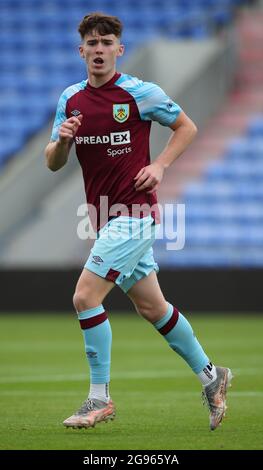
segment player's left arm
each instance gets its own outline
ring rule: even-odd
[[[193,121],[182,111],[181,111],[174,123],[169,126],[173,132],[168,141],[166,146],[153,163],[141,169],[135,177],[135,189],[139,191],[148,189],[147,193],[151,194],[156,191],[163,178],[164,170],[166,169],[183,153],[193,140],[197,132],[197,128]]]

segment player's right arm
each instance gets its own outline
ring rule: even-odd
[[[81,123],[83,116],[79,115],[78,117],[71,117],[62,123],[59,129],[58,134],[58,140],[54,142],[50,142],[46,147],[45,152],[47,167],[52,171],[56,171],[63,167],[66,164],[73,141],[73,139]]]

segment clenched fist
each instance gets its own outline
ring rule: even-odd
[[[67,142],[72,140],[76,134],[78,129],[81,124],[83,117],[84,116],[80,114],[78,117],[71,117],[62,123],[62,124],[59,130],[59,138],[60,142]]]

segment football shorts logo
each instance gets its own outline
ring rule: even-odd
[[[130,112],[130,108],[129,104],[114,104],[113,107],[113,116],[116,121],[120,123],[125,122],[129,117]]]
[[[99,263],[103,263],[103,259],[99,256],[93,256],[92,259],[92,263],[99,265],[101,264]]]

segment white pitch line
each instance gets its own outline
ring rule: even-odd
[[[38,382],[52,382],[75,381],[80,381],[87,380],[89,376],[84,374],[73,374],[71,375],[67,374],[63,375],[57,374],[59,375],[52,375],[30,376],[20,376],[0,377],[0,382],[1,384],[8,383],[20,383],[29,382],[33,383]]]
[[[89,373],[85,374],[54,374],[27,376],[26,375],[20,376],[0,377],[0,383],[12,383],[35,382],[52,382],[75,381],[83,381],[89,379]],[[149,379],[168,378],[185,377],[189,376],[189,372],[178,371],[174,370],[149,371],[142,372],[138,371],[129,371],[131,372],[124,371],[116,372],[111,374],[111,379]]]
[[[187,369],[184,371],[173,369],[161,369],[163,370],[145,371],[125,371],[113,372],[111,376],[113,380],[124,379],[130,380],[145,379],[150,379],[171,378],[176,380],[178,378],[191,377],[191,372]],[[17,383],[25,383],[29,382],[33,383],[37,382],[52,382],[75,381],[84,381],[89,380],[89,374],[53,374],[13,376],[0,376],[0,384]],[[246,369],[233,369],[234,376],[244,377],[248,375],[261,375],[261,368],[256,368],[252,369],[248,368]]]
[[[0,396],[30,396],[51,396],[56,397],[56,396],[60,397],[73,396],[79,396],[81,392],[67,391],[43,391],[21,390],[16,391],[12,390],[6,390],[4,391],[0,391]],[[247,398],[248,397],[263,397],[263,391],[230,391],[231,397]],[[183,395],[189,397],[200,396],[200,392],[190,392],[183,390],[179,391],[175,391],[171,392],[169,390],[169,394],[175,396],[179,396]],[[138,392],[130,392],[130,396]]]

